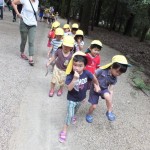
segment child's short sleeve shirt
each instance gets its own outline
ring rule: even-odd
[[[88,72],[90,71],[84,70],[82,74],[81,74],[79,79],[76,82],[74,88],[70,91],[68,91],[67,98],[67,99],[71,101],[78,102],[84,100],[86,97],[86,92],[88,88],[88,81],[93,79],[93,77],[92,73]],[[74,76],[74,74],[73,73],[69,74],[66,78],[66,82],[64,82],[68,85],[70,84]]]
[[[111,75],[110,73],[110,69],[106,69],[102,70],[101,69],[97,69],[95,73],[97,77],[99,84],[102,90],[108,89],[108,86],[111,85],[115,85],[117,81],[117,78]]]
[[[94,74],[96,69],[100,66],[100,55],[95,56],[97,57],[92,57],[89,52],[88,54],[87,52],[86,56],[87,60],[87,64],[85,68],[85,70],[87,70],[91,72],[93,74]]]
[[[55,64],[56,62],[56,66],[60,69],[64,71],[65,71],[70,60],[72,58],[73,52],[69,52],[71,53],[69,55],[65,57],[63,53],[61,48],[59,48],[55,53],[55,58],[57,58]]]

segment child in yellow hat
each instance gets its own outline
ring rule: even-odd
[[[48,52],[48,56],[49,58],[51,44],[52,39],[56,38],[55,37],[55,31],[60,25],[61,24],[57,21],[52,24],[52,28],[49,30],[48,35],[47,34],[48,40],[47,47],[49,48]]]
[[[84,69],[87,63],[86,54],[80,51],[79,51],[75,53],[74,54],[68,65],[66,72],[68,74],[66,78],[66,84],[68,89],[67,100],[68,100],[67,113],[65,124],[62,131],[60,132],[59,137],[59,141],[63,143],[64,141],[65,143],[66,139],[67,131],[68,127],[71,123],[74,124],[76,123],[76,119],[75,115],[80,106],[82,101],[85,99],[86,95],[88,80],[91,80],[95,83],[93,84],[97,84],[96,89],[97,93],[100,89],[98,85],[98,82],[95,76],[90,73],[89,71],[85,70]]]
[[[93,40],[91,43],[90,48],[89,46],[87,53],[86,51],[86,55],[88,62],[85,68],[87,70],[88,70],[93,74],[95,74],[95,70],[99,68],[100,66],[100,52],[102,48],[102,43],[98,40]]]
[[[53,97],[55,91],[55,87],[56,83],[60,87],[57,93],[57,96],[61,96],[62,95],[64,83],[66,75],[65,71],[66,71],[67,66],[69,62],[72,57],[73,53],[72,51],[74,44],[74,40],[72,36],[65,36],[63,40],[62,47],[59,47],[55,53],[52,57],[47,64],[47,68],[54,60],[55,62],[55,64],[52,77],[51,82],[51,87],[49,93],[49,97]]]
[[[64,24],[63,28],[64,30],[64,36],[71,35],[70,26],[69,24]]]
[[[62,44],[62,40],[64,33],[63,29],[61,28],[57,28],[55,31],[55,38],[51,40],[50,47],[48,53],[49,58],[51,58],[57,50],[59,46],[63,45]]]
[[[71,35],[74,37],[76,33],[76,32],[79,28],[79,25],[77,23],[73,23],[72,26],[71,31]]]
[[[84,46],[84,35],[82,30],[77,30],[74,38],[75,40],[75,52],[80,51],[82,51]]]
[[[106,117],[107,115],[108,120],[113,121],[117,118],[116,117],[114,113],[112,111],[112,101],[113,87],[116,83],[117,81],[117,77],[126,72],[128,67],[132,65],[128,64],[127,59],[122,55],[117,55],[112,58],[112,62],[106,65],[101,67],[102,68],[97,69],[95,74],[99,82],[99,85],[101,89],[99,92],[96,92],[92,89],[94,89],[94,85],[93,84],[90,90],[89,99],[88,101],[92,104],[91,105],[88,112],[86,116],[86,120],[88,123],[92,123],[93,119],[92,114],[96,107],[98,103],[99,97],[100,97],[103,99],[105,99],[107,108]]]

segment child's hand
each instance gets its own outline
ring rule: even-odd
[[[46,65],[47,68],[51,63],[51,61],[49,60]]]
[[[74,74],[74,79],[79,79],[79,75],[78,72],[75,71]]]
[[[94,84],[94,91],[97,92],[97,93],[101,91],[101,90],[99,86],[99,85]]]

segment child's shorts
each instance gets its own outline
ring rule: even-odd
[[[89,99],[88,101],[93,105],[96,104],[98,104],[99,98],[100,95],[102,99],[104,99],[104,95],[105,93],[109,93],[109,94],[111,93],[107,90],[109,89],[104,89],[106,90],[102,90],[98,93],[93,90],[90,90]]]
[[[66,75],[65,71],[64,71],[60,69],[55,65],[54,68],[52,77],[51,82],[58,85],[59,86],[63,86],[65,83]]]

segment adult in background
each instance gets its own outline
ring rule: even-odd
[[[16,22],[16,16],[17,16],[15,11],[13,7],[12,9],[13,18],[13,22]],[[22,4],[18,4],[20,5],[17,5],[18,12],[21,13],[22,8]],[[14,0],[12,0],[12,1],[13,1]]]
[[[17,15],[21,18],[20,22],[20,26],[21,42],[20,46],[21,58],[25,60],[28,60],[28,57],[24,54],[26,42],[28,36],[28,43],[29,49],[28,47],[29,55],[29,63],[32,67],[34,64],[33,58],[34,52],[34,42],[36,29],[37,23],[37,18],[36,13],[38,10],[39,0],[14,0],[13,2],[12,0],[12,5]],[[22,10],[20,14],[17,7],[18,4],[22,4]]]
[[[3,19],[3,12],[4,4],[4,0],[0,0],[0,18]]]

